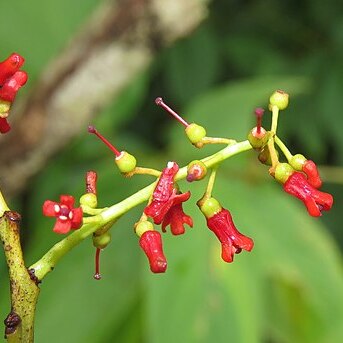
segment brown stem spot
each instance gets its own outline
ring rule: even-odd
[[[5,327],[5,336],[10,334],[14,333],[18,326],[21,322],[21,319],[19,315],[12,311],[11,311],[4,321]]]
[[[28,272],[31,280],[35,282],[36,286],[37,285],[42,282],[42,281],[38,279],[39,278],[35,275],[35,271],[32,267],[31,269],[28,269]]]

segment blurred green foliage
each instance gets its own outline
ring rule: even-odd
[[[69,253],[43,283],[36,318],[36,342],[47,342],[170,342],[307,343],[334,343],[343,341],[343,279],[339,247],[342,243],[341,223],[342,185],[334,184],[324,186],[335,195],[336,203],[332,211],[320,219],[309,218],[302,204],[288,196],[267,174],[267,169],[257,163],[254,153],[250,152],[225,162],[220,170],[214,193],[224,206],[231,210],[238,228],[255,240],[254,251],[237,256],[232,266],[220,260],[219,243],[207,228],[204,219],[195,206],[203,191],[204,183],[192,184],[181,183],[181,189],[191,189],[192,197],[184,209],[194,218],[194,227],[181,237],[171,237],[170,233],[164,234],[164,245],[169,264],[166,275],[151,275],[132,228],[144,206],[132,211],[118,221],[113,229],[112,242],[102,255],[102,279],[99,283],[92,279],[94,255],[91,238]],[[276,2],[263,0],[247,1],[217,1],[211,3],[208,19],[190,36],[161,52],[149,69],[137,77],[118,100],[100,113],[94,124],[110,139],[136,155],[141,165],[162,168],[168,160],[174,159],[182,164],[214,151],[212,146],[199,151],[187,144],[182,128],[153,105],[153,98],[161,96],[176,109],[181,109],[187,119],[205,125],[210,136],[224,135],[242,140],[253,123],[252,112],[254,107],[266,106],[269,94],[278,87],[291,93],[291,105],[280,117],[280,134],[294,152],[300,152],[322,164],[341,166],[343,161],[342,115],[339,110],[343,87],[343,3],[331,1]],[[100,206],[105,206],[121,200],[149,182],[150,177],[121,178],[113,163],[113,157],[93,138],[83,131],[68,147],[51,161],[15,201],[24,217],[23,227],[25,251],[28,264],[32,263],[59,239],[50,229],[52,219],[41,217],[41,205],[45,199],[57,199],[62,192],[81,196],[84,189],[84,173],[90,169],[97,170],[99,177],[98,189]],[[97,4],[96,0],[47,2],[40,0],[31,3],[0,3],[2,15],[0,37],[2,44],[1,59],[14,50],[27,58],[25,68],[30,74],[30,85],[34,83],[42,69],[64,46]],[[6,270],[2,262],[1,277],[1,317],[5,317],[9,310]]]

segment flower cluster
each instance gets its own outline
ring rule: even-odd
[[[318,217],[322,215],[322,211],[326,211],[330,210],[333,204],[333,195],[317,190],[323,185],[316,165],[312,160],[308,160],[301,154],[292,155],[286,146],[276,134],[279,111],[287,108],[289,101],[289,94],[279,90],[273,93],[269,100],[270,104],[269,106],[272,111],[272,126],[270,132],[263,129],[261,125],[261,119],[264,111],[258,108],[255,112],[257,119],[257,126],[251,130],[248,136],[249,141],[253,148],[259,152],[259,159],[262,163],[271,165],[269,172],[276,180],[283,184],[283,188],[287,193],[292,195],[301,200],[306,207],[309,214],[314,217]],[[279,161],[279,155],[275,145],[283,152],[287,160],[287,164]]]
[[[92,126],[88,126],[88,131],[95,135],[109,147],[115,156],[115,163],[121,173],[127,178],[137,174],[144,174],[156,177],[152,192],[145,196],[149,199],[139,220],[135,225],[135,232],[139,238],[139,244],[148,260],[152,273],[164,273],[167,268],[167,260],[163,250],[162,236],[159,231],[155,230],[154,225],[160,225],[163,233],[169,225],[172,235],[176,236],[184,234],[186,230],[185,226],[193,227],[193,219],[183,211],[183,203],[189,200],[191,196],[190,190],[182,194],[178,185],[177,181],[185,177],[188,182],[201,181],[210,173],[205,191],[201,199],[196,203],[205,217],[208,229],[212,231],[220,242],[222,260],[228,263],[233,262],[235,255],[240,253],[244,250],[248,252],[252,251],[254,243],[253,239],[241,233],[235,226],[230,211],[225,208],[212,196],[217,170],[225,158],[221,158],[226,148],[219,153],[203,159],[191,161],[187,166],[181,169],[175,161],[169,161],[166,167],[161,171],[149,168],[138,167],[136,158],[127,152],[118,150]],[[292,155],[286,146],[277,135],[277,126],[279,111],[287,108],[289,100],[288,94],[279,90],[270,97],[270,108],[272,112],[272,120],[271,129],[267,130],[261,126],[264,109],[258,107],[255,111],[257,125],[249,132],[247,141],[239,143],[231,139],[223,138],[207,137],[205,128],[195,123],[189,123],[163,102],[162,98],[157,98],[155,102],[169,113],[184,126],[186,135],[191,144],[200,149],[207,144],[225,144],[229,152],[232,144],[242,144],[257,151],[259,162],[270,166],[269,174],[282,184],[285,192],[294,196],[303,202],[311,216],[318,217],[322,215],[322,211],[329,211],[333,204],[333,197],[329,194],[318,190],[322,185],[322,181],[315,163],[300,154]],[[59,203],[48,200],[43,204],[43,215],[57,217],[53,231],[60,233],[67,233],[72,229],[79,229],[83,223],[95,222],[104,209],[97,208],[96,182],[97,176],[95,172],[88,172],[86,179],[86,193],[80,199],[80,207],[74,207],[74,197],[66,195],[62,195]],[[107,222],[101,222],[93,233],[93,244],[96,249],[96,269],[95,278],[100,280],[99,263],[100,251],[108,245],[111,239],[109,230],[118,217],[114,217]],[[280,162],[277,147],[281,150],[288,162]],[[91,216],[83,218],[83,213]]]
[[[0,133],[6,133],[10,130],[10,126],[7,119],[11,105],[12,104],[19,89],[26,83],[27,79],[27,75],[25,71],[19,70],[24,62],[24,58],[18,54],[12,53],[7,59],[0,63]]]

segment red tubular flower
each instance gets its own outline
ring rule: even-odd
[[[74,197],[69,195],[60,195],[60,203],[55,202],[48,200],[45,201],[43,205],[43,215],[51,217],[56,217],[57,219],[53,231],[60,234],[64,234],[68,233],[72,229],[78,229],[82,225],[82,221],[83,213],[81,208],[74,208]]]
[[[307,176],[307,180],[309,184],[315,188],[320,188],[322,184],[322,180],[321,180],[316,164],[312,161],[307,159],[302,168],[302,170]]]
[[[144,232],[140,238],[139,242],[141,247],[145,253],[149,261],[151,271],[154,273],[165,273],[167,266],[167,262],[163,252],[161,236],[159,232],[153,230],[149,230]]]
[[[213,231],[221,243],[222,247],[222,259],[227,263],[233,262],[234,254],[240,253],[243,249],[247,251],[251,251],[254,245],[254,243],[252,239],[240,233],[236,228],[233,222],[232,217],[230,213],[227,209],[222,208],[219,212],[215,213],[212,217],[207,218],[207,225],[210,230]]]
[[[294,172],[287,180],[284,185],[284,190],[288,193],[296,197],[302,201],[305,205],[308,211],[311,216],[317,217],[322,215],[321,211],[326,211],[330,210],[333,204],[333,198],[331,194],[325,193],[319,191],[311,185],[305,175],[300,172]]]
[[[153,199],[151,203],[144,209],[144,213],[148,216],[152,218],[155,224],[161,224],[164,219],[171,208],[175,205],[180,204],[190,198],[190,192],[184,193],[179,193],[175,187],[174,182],[174,178],[178,171],[180,167],[174,162],[168,162],[167,167],[163,170],[156,187],[153,193]]]
[[[183,212],[182,203],[180,203],[172,206],[165,216],[162,223],[162,231],[166,233],[166,226],[170,225],[170,228],[173,235],[177,235],[184,234],[185,232],[184,224],[186,224],[191,227],[193,227],[193,222],[191,217],[187,215]]]

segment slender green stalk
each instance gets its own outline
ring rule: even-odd
[[[276,134],[278,121],[279,112],[279,108],[278,107],[274,105],[272,108],[272,120],[271,129],[272,133]]]
[[[206,144],[226,144],[228,145],[237,143],[235,140],[226,138],[209,137],[205,137],[199,142],[203,145]]]
[[[10,209],[8,207],[7,203],[6,203],[1,191],[0,192],[0,217],[2,217],[5,211],[9,211]]]
[[[285,156],[288,162],[289,161],[290,161],[293,156],[289,150],[279,137],[275,136],[275,142],[279,147],[281,151],[282,151]]]

